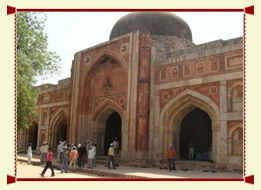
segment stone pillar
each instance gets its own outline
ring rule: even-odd
[[[220,127],[218,143],[219,147],[219,152],[218,152],[220,160],[220,163],[228,163],[228,149],[227,128],[227,111],[228,109],[227,104],[228,106],[227,97],[227,89],[226,85],[227,85],[226,81],[221,81],[220,84]]]
[[[73,78],[72,91],[71,103],[70,108],[71,108],[70,123],[70,133],[69,138],[71,142],[73,142],[77,141],[77,128],[78,112],[77,114],[78,106],[77,108],[78,102],[78,98],[79,88],[80,78],[81,60],[81,53],[77,53],[75,56],[74,62],[73,65],[73,72],[71,77]]]
[[[136,134],[136,148],[137,152],[146,152],[148,149],[148,137],[149,115],[149,100],[150,94],[149,96],[150,84],[150,50],[149,37],[149,33],[144,31],[141,31],[140,38],[140,54],[139,61],[138,82],[138,89],[137,100],[138,98],[137,104],[138,102],[137,109],[137,113]]]

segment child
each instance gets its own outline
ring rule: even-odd
[[[38,174],[41,175],[43,177],[47,169],[50,167],[50,168],[52,172],[52,173],[51,177],[55,176],[55,175],[52,164],[53,157],[52,153],[51,148],[48,148],[48,152],[46,158],[46,164],[44,170],[43,169],[42,173]]]

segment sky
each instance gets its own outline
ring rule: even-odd
[[[123,16],[130,12],[46,12],[47,18],[44,31],[48,36],[48,49],[57,53],[61,58],[61,67],[59,75],[41,77],[37,77],[38,83],[37,81],[36,86],[41,85],[46,83],[57,84],[59,80],[70,77],[71,64],[75,53],[82,50],[105,42],[109,40],[111,30],[116,22]],[[193,42],[197,45],[221,39],[225,40],[233,38],[242,37],[243,35],[243,12],[172,12],[184,20],[185,20],[190,27],[192,34]]]

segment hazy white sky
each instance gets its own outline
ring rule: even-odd
[[[71,64],[75,53],[81,50],[100,44],[109,40],[110,32],[114,25],[120,18],[129,12],[51,12],[46,13],[47,17],[45,28],[45,32],[48,36],[49,50],[54,51],[61,57],[61,74],[53,77],[48,76],[45,81],[39,76],[37,85],[48,83],[57,84],[59,80],[70,77]],[[220,39],[226,40],[229,39],[243,36],[243,12],[176,12],[175,14],[181,17],[189,25],[192,32],[193,41],[196,45]]]

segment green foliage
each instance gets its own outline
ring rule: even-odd
[[[17,130],[26,129],[32,124],[33,118],[36,114],[35,107],[36,103],[37,93],[33,86],[36,82],[36,78],[39,74],[41,76],[47,74],[51,75],[59,73],[60,63],[60,57],[54,52],[48,51],[48,36],[44,32],[44,25],[47,18],[43,13],[36,13],[18,12],[17,15]]]

